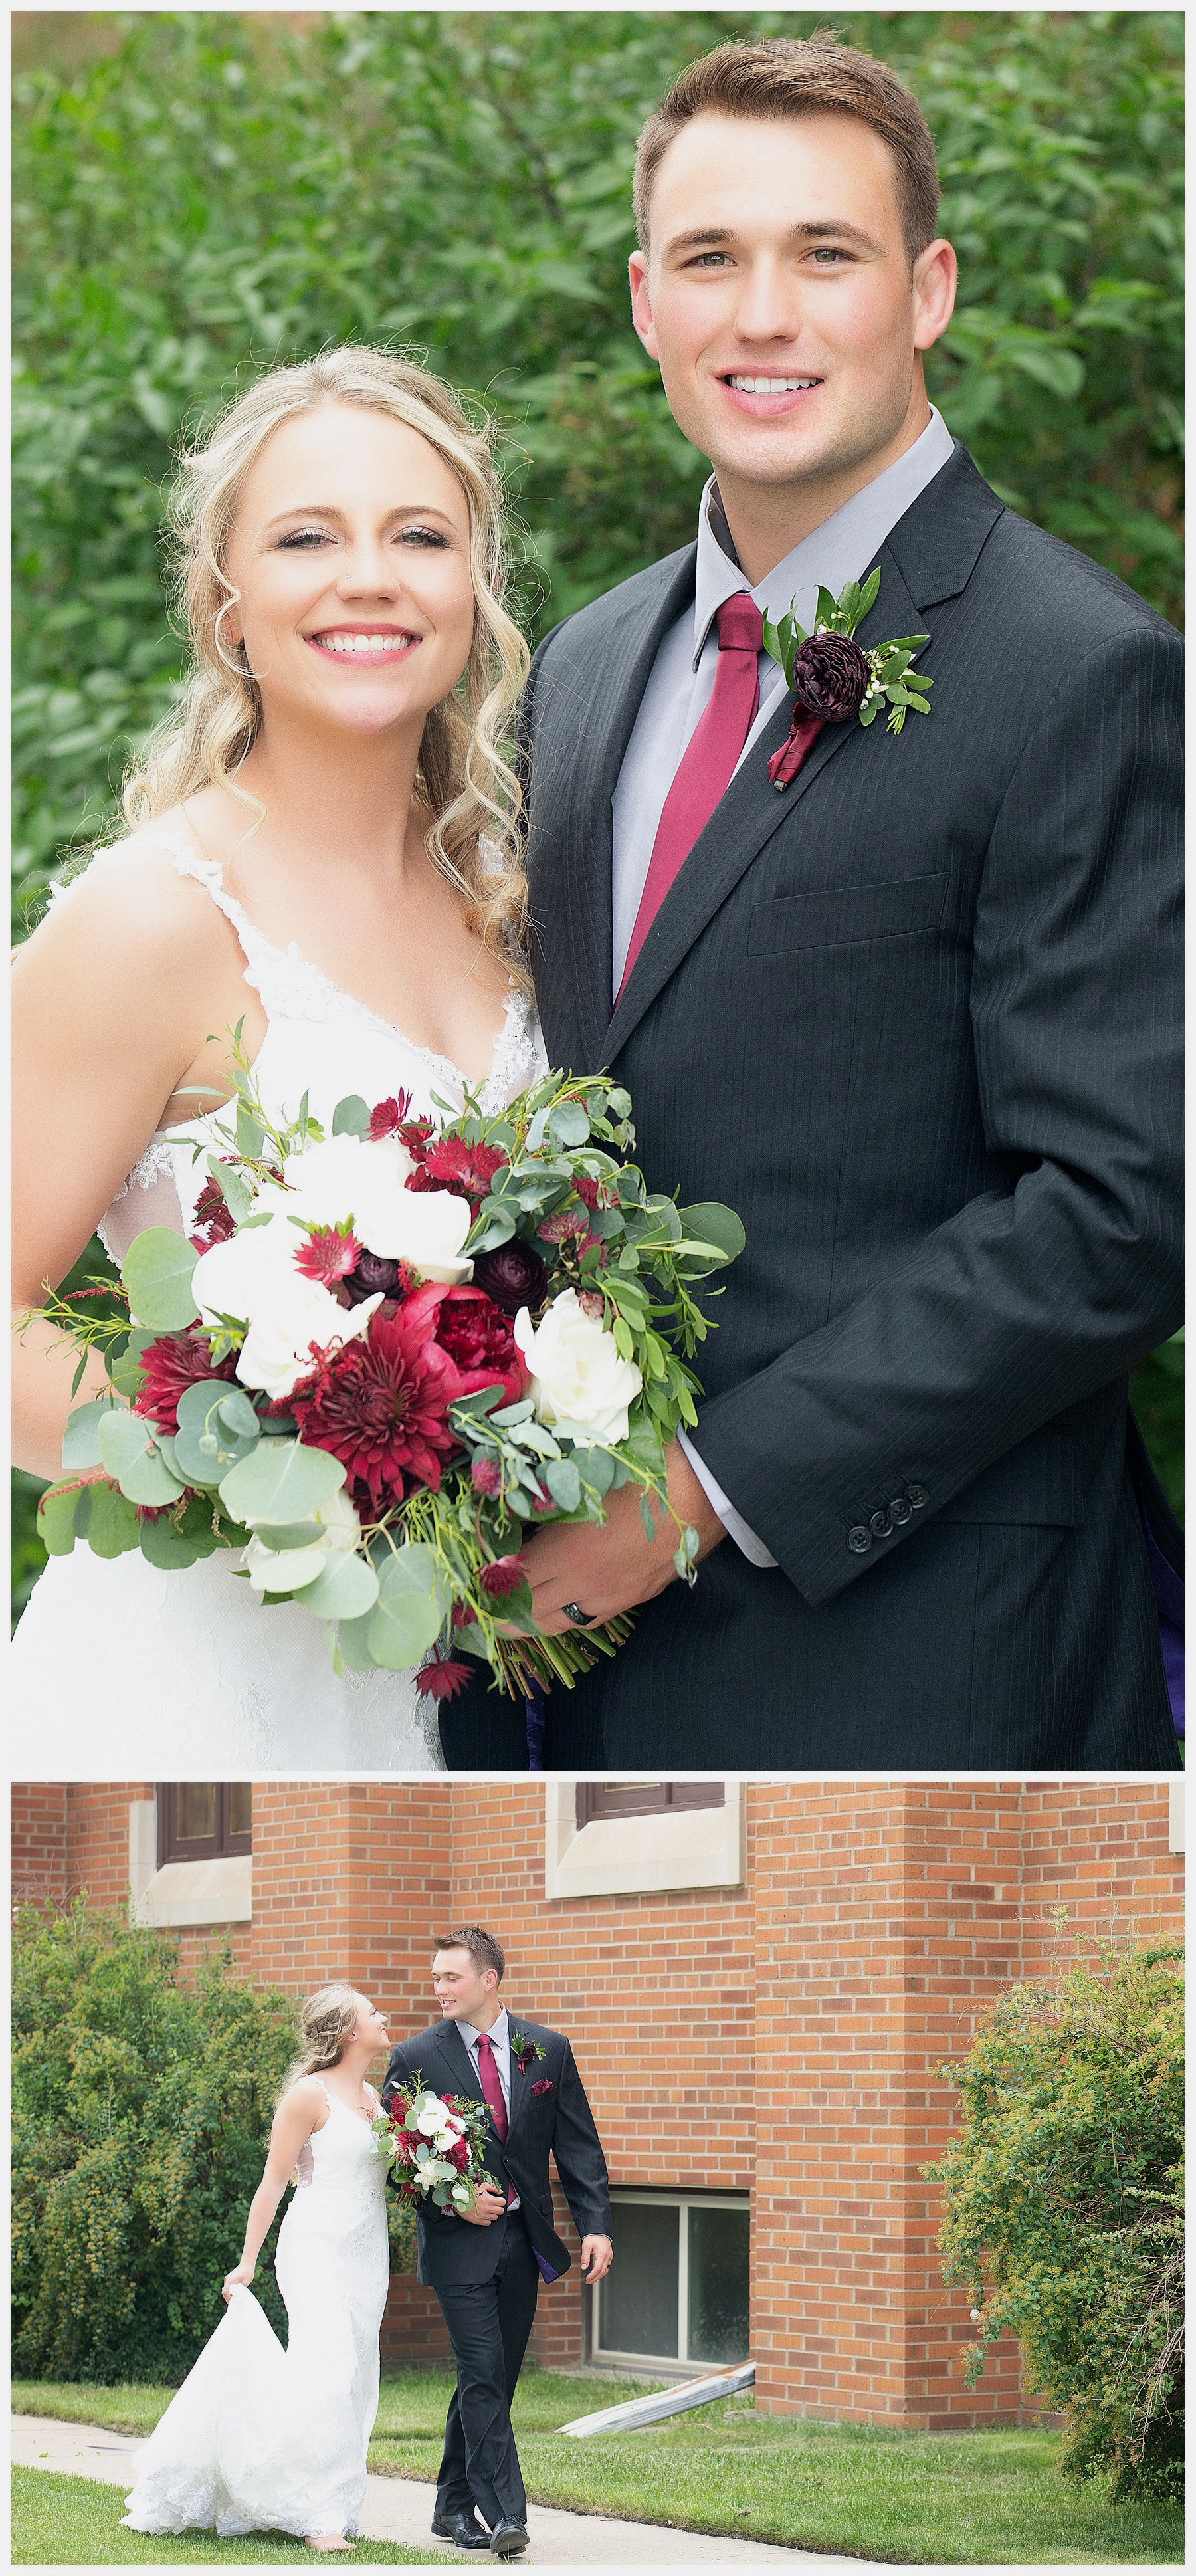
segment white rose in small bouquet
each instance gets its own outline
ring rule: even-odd
[[[469,1280],[473,1264],[461,1254],[474,1217],[469,1201],[453,1191],[409,1191],[404,1184],[416,1165],[397,1136],[370,1142],[344,1134],[307,1146],[302,1153],[288,1157],[283,1167],[286,1187],[268,1181],[259,1192],[259,1205],[306,1225],[339,1226],[352,1216],[354,1235],[367,1251],[380,1258],[407,1261],[425,1281],[452,1286]]]
[[[531,1392],[538,1418],[547,1425],[562,1421],[579,1424],[595,1442],[607,1445],[627,1439],[629,1408],[641,1394],[643,1379],[637,1364],[621,1358],[612,1335],[598,1318],[587,1314],[571,1288],[556,1297],[537,1328],[532,1326],[528,1309],[521,1308],[514,1323],[514,1338],[531,1376]]]

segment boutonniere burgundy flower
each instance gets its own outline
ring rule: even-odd
[[[512,2027],[509,2034],[513,2061],[521,2074],[525,2076],[532,2061],[542,2061],[547,2053],[542,2045],[533,2042],[518,2030]],[[532,2087],[533,2092],[544,2088],[538,2085]]]
[[[764,618],[764,647],[782,668],[795,699],[792,729],[784,745],[769,761],[769,776],[779,793],[794,779],[826,723],[846,723],[858,718],[862,726],[871,725],[883,704],[889,705],[888,731],[899,734],[909,707],[925,715],[931,711],[925,693],[934,683],[912,667],[917,650],[928,641],[926,634],[899,638],[865,649],[854,642],[854,630],[872,607],[881,583],[877,568],[862,586],[857,581],[846,584],[837,603],[822,585],[818,586],[815,631],[808,636],[790,611],[776,624]]]

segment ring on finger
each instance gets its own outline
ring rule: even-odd
[[[595,1622],[576,1602],[566,1602],[563,1606],[565,1614],[575,1626],[584,1628]]]

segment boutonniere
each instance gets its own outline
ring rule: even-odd
[[[790,783],[826,723],[858,722],[870,726],[884,703],[889,706],[888,731],[899,734],[909,707],[928,716],[930,709],[925,693],[934,683],[913,668],[916,651],[929,640],[926,634],[897,638],[866,649],[854,642],[854,630],[872,607],[880,586],[880,570],[874,570],[864,584],[846,583],[838,602],[819,584],[814,631],[808,636],[790,611],[776,624],[764,617],[764,648],[781,667],[795,699],[793,723],[785,744],[769,761],[769,776],[779,793]]]
[[[542,2061],[547,2053],[542,2045],[533,2042],[512,2026],[509,2034],[512,2058],[522,2076],[526,2074],[532,2061]]]

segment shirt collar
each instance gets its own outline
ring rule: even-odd
[[[748,595],[776,621],[795,600],[799,624],[812,629],[819,583],[837,598],[846,581],[859,578],[904,513],[952,455],[955,441],[933,406],[929,423],[912,446],[785,556]],[[736,558],[714,475],[703,490],[699,516],[692,666],[697,666],[719,606],[748,586]]]
[[[507,2045],[507,2016],[505,2007],[502,2007],[496,2020],[487,2033],[482,2034],[475,2026],[463,2023],[457,2025],[468,2046],[475,2047],[481,2036],[486,2035],[493,2045]]]

